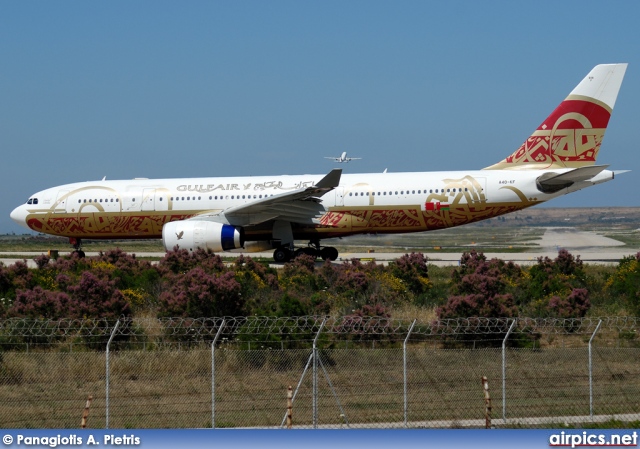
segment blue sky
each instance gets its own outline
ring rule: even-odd
[[[517,148],[596,63],[629,62],[629,67],[597,162],[634,171],[608,183],[549,202],[548,207],[589,206],[640,206],[637,178],[640,174],[636,129],[640,106],[640,2],[550,1],[524,2],[504,1],[341,1],[218,1],[0,2],[0,190],[0,233],[25,231],[10,221],[9,212],[36,191],[65,183],[96,179],[295,174],[328,172],[335,164],[323,158],[345,152],[365,159],[341,166],[346,172],[419,171],[481,168],[501,160]]]

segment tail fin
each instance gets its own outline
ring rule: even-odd
[[[566,98],[522,145],[519,149],[502,161],[486,168],[491,170],[502,169],[510,170],[531,169],[572,168],[593,165],[595,161],[628,64],[599,64],[580,82]]]

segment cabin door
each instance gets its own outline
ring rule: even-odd
[[[142,211],[155,211],[155,195],[156,189],[144,189],[142,196]]]
[[[335,205],[336,207],[340,207],[344,206],[344,197],[345,191],[344,187],[337,187],[334,189],[335,193]]]
[[[68,190],[61,190],[60,192],[59,190],[54,206],[54,213],[65,213],[66,211],[66,207],[68,200],[68,194],[71,192]]]

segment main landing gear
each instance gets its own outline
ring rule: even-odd
[[[303,254],[316,258],[320,257],[324,260],[329,260],[333,261],[337,260],[339,254],[337,249],[333,247],[320,247],[319,241],[313,241],[306,247],[295,249],[291,246],[287,246],[287,245],[276,248],[273,254],[274,262],[283,263],[290,261],[290,260]]]
[[[74,251],[71,253],[73,253],[77,254],[79,258],[85,258],[85,254],[83,250],[81,248],[81,239],[77,238],[69,238],[69,243],[74,247]]]

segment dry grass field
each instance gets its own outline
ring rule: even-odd
[[[211,427],[212,405],[211,349],[205,345],[187,350],[113,351],[110,358],[109,423],[112,428],[176,428]],[[78,428],[86,396],[92,394],[94,398],[89,417],[89,428],[104,428],[106,417],[105,353],[96,352],[4,352],[0,377],[0,421],[5,428]],[[285,415],[287,387],[301,385],[294,403],[294,423],[296,427],[310,427],[313,422],[312,368],[302,375],[311,354],[310,349],[290,350],[240,350],[217,348],[215,364],[215,427],[279,427]],[[488,376],[494,407],[494,423],[500,427],[502,415],[502,365],[500,349],[435,349],[421,344],[409,346],[407,364],[408,420],[412,427],[423,427],[446,421],[451,427],[468,420],[480,420],[485,416],[480,377]],[[352,349],[321,350],[322,365],[318,369],[318,425],[333,427],[355,426],[376,427],[397,427],[404,422],[403,349]],[[551,417],[562,423],[568,417],[589,415],[588,351],[583,347],[539,350],[509,349],[507,355],[506,410],[508,419],[521,418],[527,427],[547,425]],[[640,414],[640,350],[627,348],[597,348],[594,352],[594,411],[595,415]]]

